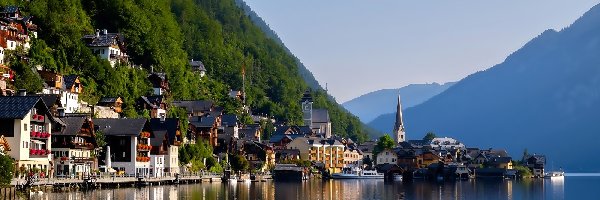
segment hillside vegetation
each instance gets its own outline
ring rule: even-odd
[[[144,0],[55,0],[35,1],[1,0],[0,5],[18,5],[25,14],[34,15],[33,22],[38,25],[39,39],[34,41],[28,56],[32,58],[29,63],[13,62],[14,68],[21,69],[19,86],[30,91],[39,91],[43,87],[39,78],[27,72],[26,68],[38,65],[63,74],[76,74],[80,75],[85,88],[82,99],[93,104],[102,96],[122,96],[125,102],[124,111],[128,117],[135,117],[139,115],[132,107],[136,98],[150,93],[150,85],[145,76],[151,71],[166,73],[169,80],[173,99],[211,99],[223,106],[236,103],[227,97],[228,90],[242,90],[242,69],[245,69],[246,79],[247,103],[255,113],[265,113],[292,124],[302,124],[299,100],[303,92],[309,88],[298,71],[298,60],[285,47],[268,36],[237,6],[234,0],[168,0],[164,1]],[[133,68],[125,66],[110,67],[109,63],[100,59],[87,48],[81,39],[84,34],[93,34],[96,29],[108,29],[108,32],[118,32],[123,34],[126,40],[126,48],[131,61],[140,67]],[[334,133],[361,141],[367,138],[360,121],[327,97],[319,88],[314,88],[316,107],[329,109],[332,120]],[[188,63],[190,59],[201,60],[207,68],[208,76],[201,79],[198,75],[192,72]]]

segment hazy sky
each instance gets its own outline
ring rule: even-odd
[[[457,81],[472,73],[486,69],[501,62],[511,53],[547,29],[559,30],[569,25],[592,7],[600,2],[600,0],[499,0],[485,1],[477,0],[443,1],[420,0],[416,1],[382,0],[374,1],[360,0],[246,0],[247,4],[275,30],[287,46],[309,69],[323,86],[328,83],[329,92],[341,103],[368,92],[386,88],[396,88],[415,83],[423,83]]]

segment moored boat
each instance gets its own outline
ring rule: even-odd
[[[375,170],[363,170],[359,168],[343,168],[342,173],[335,173],[330,176],[334,179],[384,179],[384,176],[385,177],[383,173],[379,173]]]
[[[547,179],[553,179],[564,178],[564,172],[560,171],[551,171],[553,172],[549,172],[544,175],[544,178]]]

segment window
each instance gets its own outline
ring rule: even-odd
[[[28,125],[26,122],[24,125],[24,131],[28,131],[28,127],[27,129]]]

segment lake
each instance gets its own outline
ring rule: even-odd
[[[323,199],[600,199],[600,174],[568,174],[563,180],[538,179],[524,180],[478,179],[463,181],[457,181],[435,182],[418,180],[410,182],[386,182],[382,180],[332,180],[324,181],[317,179],[294,183],[281,182],[233,183],[205,183],[173,186],[169,185],[138,188],[101,189],[85,192],[55,193],[49,193],[39,196],[31,196],[35,199],[101,200],[102,199],[148,199],[152,200],[167,199],[300,199],[318,200]]]

